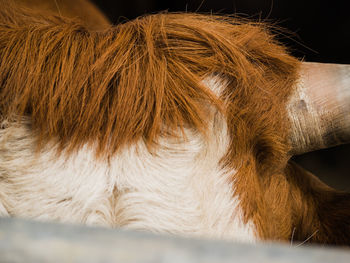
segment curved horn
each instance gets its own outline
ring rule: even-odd
[[[287,108],[291,122],[291,127],[292,131],[291,138],[292,149],[291,154],[300,154],[350,142],[350,65],[311,63],[302,63],[299,80],[295,94],[292,97]]]

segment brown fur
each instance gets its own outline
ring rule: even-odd
[[[262,25],[254,25],[229,18],[191,14],[159,14],[138,19],[102,32],[91,32],[78,23],[56,17],[46,18],[34,17],[29,13],[17,13],[12,9],[1,10],[0,20],[5,26],[0,27],[1,62],[0,67],[1,95],[1,112],[5,116],[12,114],[31,116],[34,128],[38,133],[41,141],[57,137],[62,146],[69,142],[69,147],[76,148],[84,143],[98,141],[100,151],[113,153],[121,147],[143,137],[149,144],[159,136],[162,127],[166,127],[171,131],[178,130],[186,124],[205,132],[206,116],[202,103],[207,101],[219,107],[220,103],[200,81],[207,75],[215,73],[221,74],[232,80],[232,90],[237,90],[246,97],[250,93],[265,93],[267,99],[274,87],[288,87],[291,78],[288,74],[295,71],[294,66],[295,61],[284,53],[283,49],[275,44]],[[248,109],[236,102],[235,106],[243,112]],[[265,71],[274,67],[278,72]],[[275,60],[277,65],[271,65]]]
[[[285,107],[297,79],[299,62],[287,54],[286,50],[274,40],[266,25],[244,21],[228,17],[193,14],[161,14],[146,16],[127,23],[99,31],[91,31],[77,21],[56,16],[43,17],[13,6],[0,10],[0,112],[3,118],[26,115],[31,117],[33,129],[37,135],[39,147],[48,140],[56,140],[62,147],[73,151],[85,143],[96,144],[99,156],[108,156],[142,138],[152,147],[162,133],[178,134],[187,125],[206,133],[206,112],[203,103],[210,103],[217,106],[226,116],[231,137],[230,149],[222,164],[239,171],[234,176],[237,194],[240,198],[246,221],[254,220],[260,238],[285,240],[293,238],[303,240],[318,230],[311,240],[318,242],[349,244],[349,214],[343,207],[349,207],[349,197],[314,183],[314,179],[293,164],[288,164],[290,146],[288,141],[289,129]],[[216,98],[200,81],[210,74],[218,74],[229,81],[229,85],[220,98]]]
[[[312,174],[293,163],[287,166],[286,173],[288,182],[290,183],[293,203],[294,216],[296,217],[295,233],[294,240],[305,240],[305,237],[312,236],[311,242],[315,242],[325,244],[350,245],[350,194],[334,190],[323,183]]]
[[[101,30],[110,27],[110,23],[107,17],[91,2],[87,0],[13,0],[23,6],[33,9],[35,12],[39,12],[48,16],[51,15],[55,15],[70,18],[78,18],[91,30]]]

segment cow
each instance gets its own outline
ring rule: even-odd
[[[349,142],[350,137],[349,100],[350,66],[302,62],[291,56],[283,45],[276,40],[269,25],[228,16],[204,15],[193,13],[160,13],[141,17],[115,26],[91,3],[85,0],[73,1],[64,0],[10,1],[0,0],[0,216],[7,216],[112,227],[118,227],[195,237],[254,242],[269,240],[285,241],[296,240],[327,244],[350,245],[350,194],[332,189],[290,160],[293,155]]]

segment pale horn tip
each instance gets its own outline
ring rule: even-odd
[[[287,108],[291,124],[291,135],[290,139],[292,147],[291,154],[295,155],[343,144],[350,142],[350,65],[333,64],[311,63],[304,62],[301,67],[300,74],[296,89],[288,104]]]

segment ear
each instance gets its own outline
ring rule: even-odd
[[[350,246],[350,194],[341,192],[334,191],[330,193],[320,193],[317,197],[318,205],[317,210],[318,216],[320,220],[320,226],[321,232],[325,236],[320,236],[320,242],[341,245],[346,245]]]
[[[350,245],[350,193],[341,192],[331,188],[322,182],[312,174],[294,163],[290,163],[287,170],[287,176],[294,189],[299,192],[300,200],[295,202],[294,206],[297,219],[295,223],[296,233],[295,237],[300,241],[309,240],[313,242],[325,244]]]

